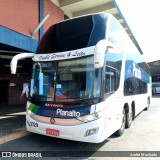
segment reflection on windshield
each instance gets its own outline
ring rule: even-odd
[[[101,70],[99,69],[94,70],[93,61],[93,56],[81,59],[75,60],[75,59],[67,61],[42,62],[42,63],[38,62],[34,63],[33,66],[31,82],[30,91],[30,96],[33,98],[40,98],[40,100],[45,101],[67,102],[75,101],[79,100],[83,100],[92,98],[96,98],[100,96],[101,76]]]

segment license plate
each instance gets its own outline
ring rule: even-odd
[[[46,130],[46,134],[50,135],[59,136],[59,130],[51,129],[47,128]]]

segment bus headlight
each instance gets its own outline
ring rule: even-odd
[[[76,118],[81,121],[86,123],[92,121],[93,121],[102,117],[104,112],[105,111],[99,111],[101,112],[96,112],[92,114],[79,117]]]
[[[26,113],[30,116],[34,115],[33,114],[32,111],[27,108]]]

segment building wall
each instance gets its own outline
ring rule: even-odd
[[[64,20],[64,13],[60,8],[55,5],[53,5],[53,3],[49,0],[44,0],[44,16],[48,14],[50,15],[48,19],[44,25],[44,32],[52,25],[61,21]]]
[[[27,73],[27,71],[21,68],[20,70],[18,67],[17,74],[13,75],[14,74],[10,74],[10,69],[11,68],[0,65],[1,68],[0,73],[0,83],[2,80],[10,82],[9,83],[8,88],[3,92],[6,92],[8,95],[8,104],[22,104],[26,103],[26,97],[24,96],[21,102],[20,100],[20,96],[22,92],[23,88],[23,83],[26,83],[29,78],[29,73]],[[6,94],[3,95],[6,96]]]
[[[160,77],[158,76],[153,76],[152,78],[152,82],[160,82]]]
[[[39,15],[38,0],[1,0],[0,3],[0,25],[4,26],[5,27],[27,36],[31,36],[31,34],[38,24],[39,22],[39,18],[38,20]],[[38,40],[38,34],[34,37]]]
[[[10,42],[18,42],[20,46],[20,42],[26,43],[25,42],[25,38],[22,37],[31,37],[31,34],[33,31],[38,25],[40,20],[40,14],[43,15],[42,19],[46,14],[50,15],[46,22],[45,23],[43,28],[43,32],[44,32],[52,25],[64,19],[64,14],[62,10],[49,0],[0,0],[0,26],[4,27],[12,31],[15,31],[15,33],[22,34],[21,38],[17,39],[17,35],[9,36],[11,37],[6,40],[8,41],[0,41],[0,42],[6,44],[4,45],[15,44]],[[28,68],[24,70],[24,68],[18,69],[18,71],[16,75],[12,75],[10,72],[10,68],[5,66],[5,61],[4,64],[0,63],[0,81],[8,81],[9,83],[7,91],[8,95],[8,104],[24,104],[26,101],[24,97],[23,102],[19,100],[23,87],[23,83],[25,83],[30,76],[30,69]],[[39,34],[38,31],[34,37],[38,42],[39,39]],[[43,10],[40,10],[40,2],[41,4],[41,9]],[[16,47],[17,49],[18,47],[18,43]],[[0,48],[1,51],[4,48]],[[2,32],[5,34],[7,33]],[[21,65],[24,67],[23,64]],[[9,63],[6,64],[9,65]]]
[[[0,0],[0,26],[3,26],[17,32],[30,37],[35,28],[38,26],[39,22],[39,14],[40,16],[39,9],[39,5],[40,1],[38,0]],[[49,0],[43,0],[44,6],[43,5],[44,9],[43,12],[45,13],[43,14],[44,16],[48,14],[50,15],[44,25],[44,32],[52,25],[64,19],[64,13],[62,10]],[[38,31],[34,37],[37,41],[39,38],[39,36]]]

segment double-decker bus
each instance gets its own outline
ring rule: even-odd
[[[29,96],[27,103],[26,122],[26,126],[28,131],[44,135],[71,140],[96,143],[102,142],[114,133],[120,137],[126,128],[130,128],[133,118],[143,110],[149,107],[151,95],[151,80],[149,67],[144,60],[142,56],[118,21],[112,15],[105,13],[99,13],[75,18],[61,22],[50,27],[45,33],[39,43],[36,53],[22,53],[15,56],[11,62],[11,71],[14,75],[16,72],[17,61],[24,58],[28,58],[32,57],[33,65],[30,79]]]

